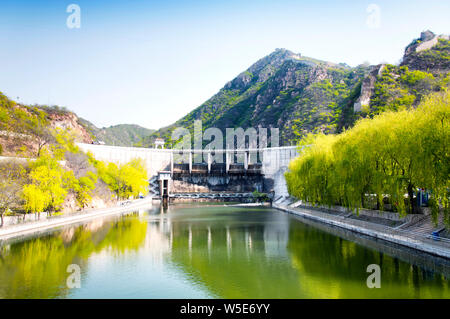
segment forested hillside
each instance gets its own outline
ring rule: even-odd
[[[92,143],[95,137],[80,124],[77,117],[74,113],[59,107],[33,106],[18,104],[7,97],[0,92],[0,150],[2,155],[10,156],[33,157],[39,156],[42,148],[55,142],[55,136],[51,132],[57,129],[70,130],[76,141],[87,143]]]
[[[89,207],[99,208],[113,204],[117,201],[146,193],[148,184],[147,171],[142,161],[135,159],[120,165],[98,161],[90,154],[85,154],[77,147],[76,142],[92,143],[98,139],[74,113],[60,107],[32,106],[18,104],[0,93],[0,155],[6,156],[0,160],[0,228],[3,224],[3,216],[8,215],[23,216],[28,213],[36,213],[47,212],[51,214],[73,211]]]
[[[125,146],[141,146],[144,138],[149,135],[154,131],[134,124],[125,124],[112,126],[105,128],[98,128],[90,122],[77,116],[74,112],[70,111],[63,107],[55,106],[18,104],[0,92],[0,154],[16,156],[17,155],[29,157],[38,156],[40,150],[43,146],[53,142],[54,138],[50,132],[53,129],[60,128],[64,130],[70,130],[73,135],[76,142],[91,143],[103,143],[108,145]]]
[[[406,48],[402,63],[398,66],[387,64],[373,66],[361,65],[353,68],[346,65],[321,61],[303,56],[284,49],[279,49],[258,61],[227,84],[216,94],[204,103],[171,125],[157,131],[144,141],[144,145],[150,146],[155,138],[161,136],[170,144],[171,132],[178,126],[192,129],[194,120],[202,120],[203,128],[214,127],[222,129],[240,127],[279,127],[282,145],[293,144],[311,132],[338,133],[354,125],[357,119],[378,114],[387,110],[395,110],[417,106],[425,95],[445,89],[449,86],[449,76],[450,46],[448,36],[443,35],[439,36],[427,31],[421,34],[420,38],[413,40]]]
[[[94,125],[86,120],[80,118],[80,122],[95,136],[97,142],[102,142],[107,145],[124,146],[135,146],[137,147],[142,146],[143,140],[154,132],[155,130],[148,129],[135,124],[122,124],[110,126],[108,127],[98,128]]]

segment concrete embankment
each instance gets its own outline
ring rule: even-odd
[[[304,208],[292,207],[284,204],[274,203],[273,207],[283,211],[289,213],[309,219],[321,222],[326,224],[343,228],[379,239],[391,242],[442,257],[450,258],[450,242],[444,239],[439,240],[435,240],[409,232],[403,231],[385,226],[363,221],[352,219],[345,216],[328,214],[317,210]]]
[[[228,207],[270,207],[270,204],[265,202],[260,202],[262,203],[243,203],[235,204],[225,205]]]
[[[152,205],[151,199],[146,198],[130,201],[125,205],[121,205],[102,209],[98,209],[79,212],[72,214],[59,216],[40,221],[27,222],[22,224],[11,225],[0,229],[0,242],[4,240],[27,236],[47,230],[72,224],[83,222],[97,218],[123,213],[142,208],[148,207]]]

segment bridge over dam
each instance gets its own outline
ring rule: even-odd
[[[77,143],[84,152],[91,152],[97,160],[122,164],[138,157],[145,162],[149,178],[150,194],[154,198],[160,198],[167,197],[173,200],[191,199],[196,198],[202,199],[235,200],[245,201],[246,198],[252,197],[252,192],[256,190],[260,192],[271,193],[275,199],[288,196],[284,174],[291,160],[298,156],[298,148],[294,146],[254,149],[200,150],[189,150],[150,148],[125,147]]]

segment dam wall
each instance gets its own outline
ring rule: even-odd
[[[291,160],[298,156],[297,147],[293,146],[256,149],[222,150],[184,150],[126,147],[77,143],[84,152],[91,152],[96,159],[117,164],[123,164],[135,158],[141,158],[145,163],[150,183],[157,181],[159,171],[170,172],[171,180],[169,184],[171,193],[184,193],[233,192],[251,192],[255,190],[262,192],[274,192],[276,196],[289,196],[284,175]],[[184,152],[182,157],[180,152]]]

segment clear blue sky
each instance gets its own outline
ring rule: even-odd
[[[1,0],[0,8],[0,91],[12,98],[24,103],[56,104],[67,107],[100,127],[123,123],[134,123],[150,128],[157,128],[170,124],[202,103],[219,90],[223,85],[260,58],[279,48],[285,48],[304,55],[334,62],[344,62],[353,66],[367,61],[373,64],[381,62],[397,63],[401,57],[405,46],[423,30],[429,29],[436,33],[450,33],[450,1],[376,1],[272,1],[218,0],[192,1],[88,0],[50,1]],[[66,27],[67,7],[72,2],[81,7],[81,29],[70,29]],[[372,2],[380,7],[380,24],[378,28],[370,28],[366,22],[369,14],[366,9]]]

